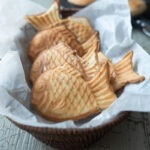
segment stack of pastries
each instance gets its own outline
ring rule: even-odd
[[[55,0],[50,9],[44,13],[25,17],[28,22],[38,31],[31,41],[28,50],[28,54],[32,62],[33,62],[30,73],[30,78],[33,85],[32,92],[32,98],[31,102],[35,110],[44,117],[52,121],[63,121],[71,119],[75,121],[81,119],[82,119],[100,112],[110,106],[117,98],[115,92],[123,87],[128,83],[134,83],[143,81],[144,78],[133,71],[132,60],[133,52],[129,51],[118,63],[114,64],[100,50],[100,43],[98,33],[91,26],[87,18],[83,17],[71,17],[64,19],[60,18],[59,1]]]

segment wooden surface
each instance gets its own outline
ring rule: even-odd
[[[113,128],[112,131],[108,132],[104,137],[104,138],[100,140],[95,144],[90,147],[89,150],[150,150],[150,114],[146,113],[132,113],[130,117],[129,117],[123,122],[119,125]],[[54,149],[42,143],[37,140],[25,131],[21,130],[15,126],[9,121],[3,117],[1,115],[0,118],[0,150],[52,150]],[[134,30],[133,34],[133,38],[140,44],[150,53],[150,48],[149,41],[150,39],[145,36],[141,32]],[[37,0],[38,2],[44,6],[48,7],[51,2],[49,0],[45,0],[42,2],[41,0]]]

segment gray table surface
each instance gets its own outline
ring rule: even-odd
[[[103,139],[99,140],[96,144],[93,145],[88,149],[93,150],[150,150],[150,114],[148,113],[132,113],[126,120],[117,126],[113,128],[110,132],[106,133]],[[42,143],[26,132],[20,129],[14,125],[12,123],[2,116],[0,116],[0,150],[50,150],[54,149]],[[147,37],[139,31],[134,29],[133,33],[133,37],[150,55],[150,38]],[[50,6],[51,0],[36,0],[38,3],[46,7]]]

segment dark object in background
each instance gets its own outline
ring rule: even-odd
[[[134,28],[142,30],[146,36],[147,35],[149,38],[150,36],[150,0],[145,0],[147,8],[142,14],[136,16],[132,16],[132,24]]]
[[[69,4],[67,0],[60,0],[60,5],[64,8],[82,8],[84,7],[74,5],[70,3]]]
[[[68,3],[67,0],[60,0],[61,10],[62,14],[63,12],[63,17],[65,18],[72,15],[81,9],[85,7],[81,7]]]
[[[143,14],[143,16],[144,16],[148,19],[150,20],[150,0],[144,0],[146,1],[147,9]]]

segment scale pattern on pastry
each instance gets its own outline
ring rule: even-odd
[[[50,70],[42,74],[37,80],[34,85],[32,92],[32,103],[35,109],[43,116],[50,120],[55,121],[62,121],[71,119],[74,120],[78,120],[94,114],[100,112],[111,104],[116,98],[116,96],[111,89],[109,82],[108,70],[108,66],[109,65],[105,64],[98,73],[93,80],[87,82],[82,78],[80,73],[70,66],[69,67],[67,66],[59,67],[53,70]]]
[[[73,17],[69,17],[67,22],[65,22],[66,27],[76,36],[78,41],[81,43],[83,43],[87,41],[91,36],[92,35],[96,32],[94,30],[91,26],[90,23],[87,18],[83,17],[75,17],[71,16]]]
[[[116,77],[115,69],[112,63],[111,64],[111,60],[105,56],[102,52],[98,52],[98,49],[89,49],[89,50],[83,57],[83,63],[87,65],[85,66],[95,66],[95,72],[93,69],[93,73],[90,75],[92,75],[91,78],[93,75],[94,77],[97,72],[98,68],[102,66],[103,64],[108,63],[109,67],[109,74],[110,80]],[[99,47],[98,45],[97,47]]]
[[[52,47],[61,42],[63,42],[69,45],[73,50],[77,50],[78,55],[81,56],[83,55],[83,49],[82,47],[76,39],[76,37],[63,25],[59,26],[57,26],[51,29],[41,31],[36,34],[31,41],[29,46],[28,53],[28,54],[31,59],[31,60],[35,60],[35,59],[38,55],[41,52]]]
[[[65,19],[61,19],[59,9],[60,9],[59,0],[54,0],[54,2],[50,9],[46,12],[38,15],[26,16],[27,21],[34,26],[38,31],[38,32],[33,38],[29,46],[28,54],[33,62],[30,74],[30,78],[33,84],[32,94],[32,98],[31,102],[35,109],[44,117],[52,121],[63,121],[71,119],[75,121],[96,114],[109,107],[114,101],[117,98],[114,92],[120,89],[128,83],[135,83],[143,81],[144,77],[134,72],[132,62],[133,52],[131,51],[126,54],[118,63],[114,64],[100,51],[100,43],[98,34],[91,26],[87,18],[83,17],[69,17]]]
[[[98,37],[98,32],[95,32],[95,33],[91,35],[91,36],[87,41],[82,44],[83,52],[84,55],[88,53],[90,53],[91,49],[92,51],[94,46],[95,47],[95,51],[99,51],[100,49],[100,41]]]
[[[57,26],[62,25],[66,26],[74,35],[81,44],[87,41],[95,32],[95,31],[92,27],[90,23],[86,17],[78,17],[74,16],[63,19],[60,16],[60,9],[59,0],[54,0],[54,2],[48,11],[41,14],[33,15],[29,16],[29,15],[24,18],[35,28],[40,31],[41,30],[50,29]]]
[[[63,21],[60,19],[59,12],[60,7],[59,4],[59,0],[54,0],[54,1],[52,5],[48,11],[40,14],[35,15],[25,16],[25,18],[32,26],[38,30],[42,30],[45,29],[52,24],[57,23]]]
[[[44,51],[39,54],[39,55],[33,63],[31,69],[30,74],[30,78],[33,83],[34,83],[39,76],[46,71],[64,65],[66,63],[70,64],[73,67],[79,71],[84,75],[84,70],[82,66],[81,61],[79,57],[78,55],[77,57],[76,51],[73,51],[67,44],[63,43],[60,43],[55,46],[54,46],[50,49]]]
[[[79,0],[69,0],[67,1],[75,5],[81,6],[85,6],[93,2],[95,0],[81,0],[83,1]]]

